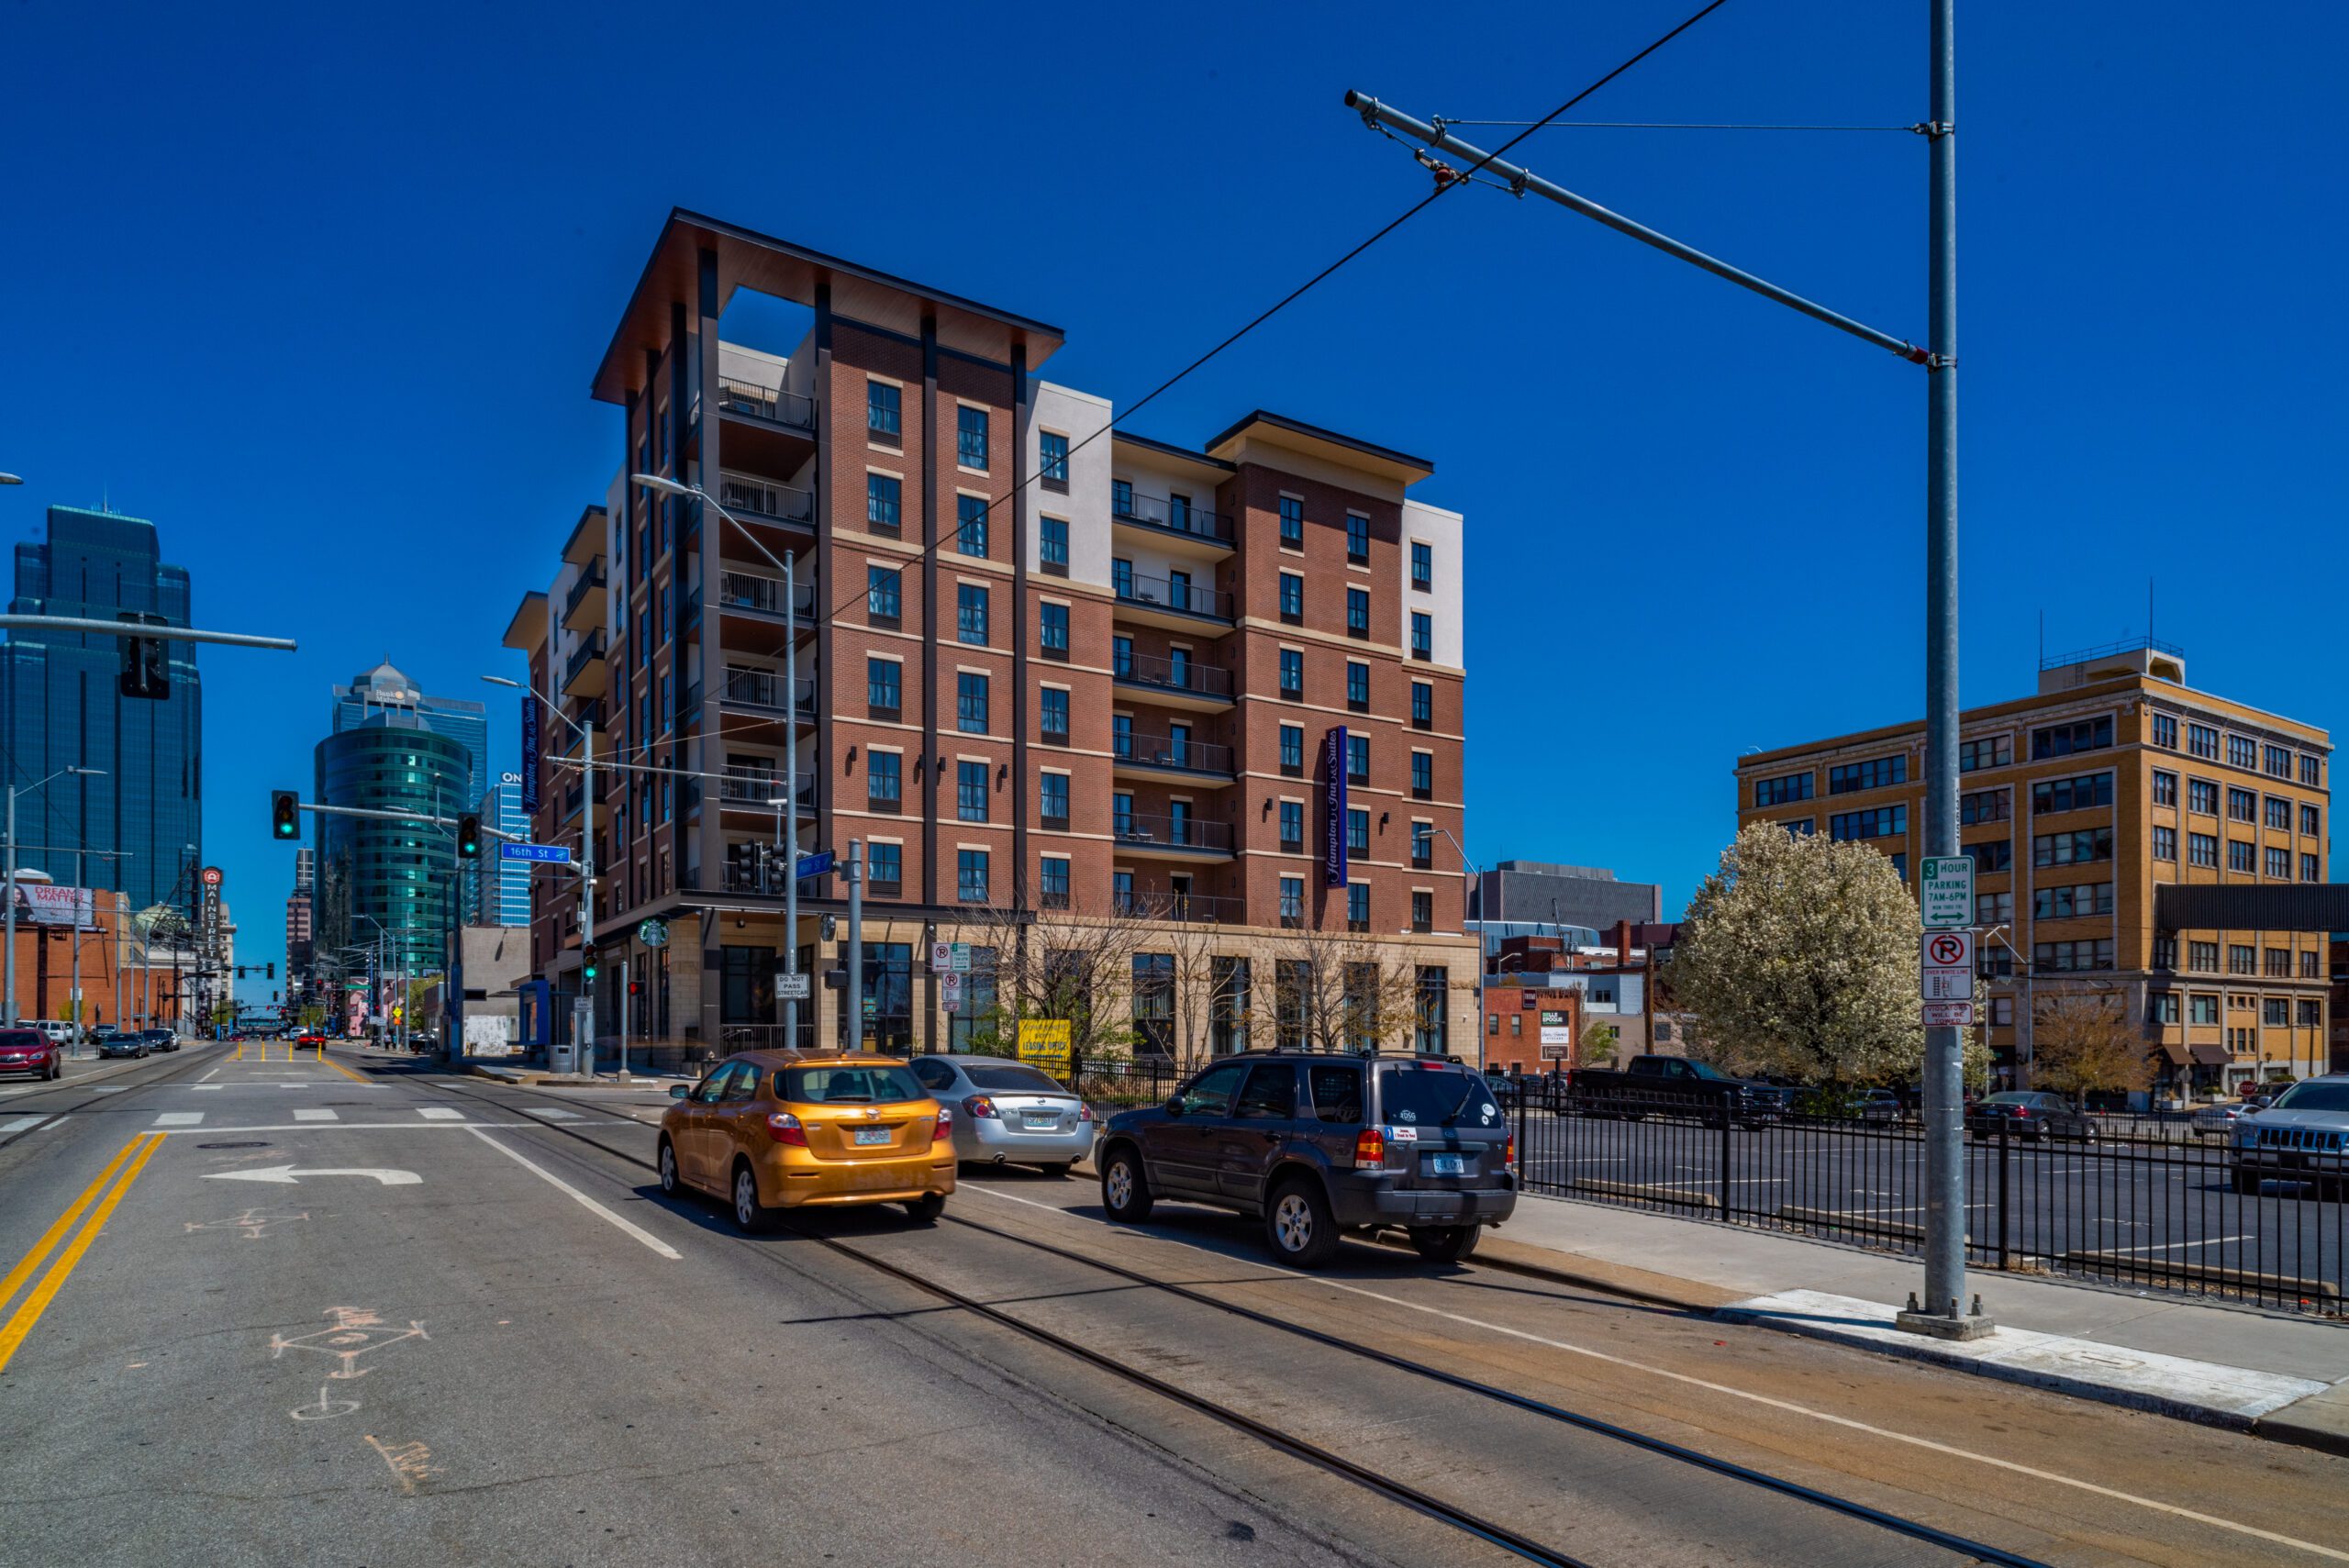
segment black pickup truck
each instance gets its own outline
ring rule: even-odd
[[[1708,1064],[1683,1058],[1659,1055],[1636,1055],[1621,1070],[1577,1069],[1570,1074],[1566,1095],[1570,1109],[1591,1116],[1620,1116],[1635,1120],[1646,1115],[1694,1117],[1718,1126],[1724,1118],[1752,1128],[1776,1120],[1788,1110],[1789,1092],[1780,1086],[1740,1079]]]

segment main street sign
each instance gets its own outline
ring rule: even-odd
[[[567,864],[572,862],[572,851],[567,846],[507,841],[498,844],[500,860]]]
[[[1920,908],[1924,926],[1932,930],[1970,929],[1976,923],[1974,883],[1975,862],[1969,855],[1923,857],[1920,862]]]
[[[1920,940],[1920,996],[1927,1002],[1971,1001],[1974,994],[1975,962],[1975,938],[1971,930],[1937,930],[1926,932]]]

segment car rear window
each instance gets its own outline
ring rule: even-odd
[[[924,1099],[930,1096],[908,1070],[899,1066],[853,1065],[849,1066],[789,1068],[777,1071],[777,1096],[787,1102],[808,1104],[888,1103]]]
[[[2349,1112],[2349,1084],[2310,1082],[2296,1085],[2286,1091],[2275,1101],[2272,1109],[2305,1111]]]
[[[965,1064],[964,1073],[974,1085],[983,1090],[1055,1094],[1068,1093],[1063,1085],[1038,1069],[1015,1063],[1000,1064]]]
[[[1499,1114],[1481,1077],[1461,1067],[1390,1063],[1378,1067],[1381,1116],[1386,1124],[1440,1125],[1449,1121],[1466,1126],[1495,1125]]]

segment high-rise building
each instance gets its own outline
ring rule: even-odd
[[[202,858],[201,693],[194,643],[165,642],[170,695],[161,699],[121,695],[122,642],[113,638],[17,628],[0,646],[0,728],[7,780],[22,790],[69,766],[99,770],[99,776],[56,777],[18,802],[19,864],[45,872],[57,883],[123,890],[137,909],[165,902],[188,914]],[[110,620],[133,611],[177,627],[190,626],[191,581],[185,568],[161,562],[153,523],[108,512],[52,506],[44,539],[17,545],[11,612]]]
[[[502,859],[498,851],[499,839],[484,834],[480,860],[464,862],[464,921],[471,926],[528,927],[530,922],[530,862]],[[525,840],[530,837],[530,816],[521,809],[519,774],[508,773],[479,801],[475,810],[484,826]]]
[[[463,793],[444,804],[443,815],[454,815],[466,808],[463,803],[476,801],[488,790],[486,709],[481,701],[430,696],[387,661],[355,677],[349,685],[334,687],[332,733],[362,725],[374,715],[388,711],[412,712],[427,729],[453,740],[464,748],[470,761]]]
[[[422,820],[437,814],[454,816],[462,807],[472,760],[462,744],[428,728],[412,706],[381,708],[318,742],[315,753],[315,800],[327,805],[417,813],[417,823],[321,815],[314,818],[317,851],[314,933],[318,953],[341,959],[354,947],[384,948],[393,966],[414,976],[440,972],[459,892],[451,830]]]
[[[2110,996],[2143,1025],[2163,1081],[2190,1091],[2232,1089],[2270,1075],[2322,1072],[2328,1057],[2326,932],[2288,929],[2169,929],[2155,917],[2164,886],[2254,888],[2323,883],[2328,877],[2329,736],[2325,730],[2188,686],[2182,651],[2147,640],[2045,660],[2033,695],[1969,710],[1961,715],[1959,818],[1963,851],[1975,859],[1979,1006],[2002,1076],[2027,1078],[2033,1012],[2066,991]],[[1736,762],[1739,823],[1770,819],[1800,835],[1819,831],[1880,849],[1913,887],[1924,849],[1924,727],[1912,723],[1745,755]],[[2268,900],[2269,917],[2288,917],[2281,900]]]
[[[797,930],[783,926],[784,868],[792,853],[865,847],[864,1037],[897,1051],[959,1041],[993,1004],[988,965],[1003,917],[1139,924],[1131,972],[1116,977],[1144,1052],[1227,1051],[1297,1034],[1295,965],[1350,945],[1357,976],[1399,980],[1413,999],[1363,1008],[1386,1043],[1473,1050],[1475,943],[1463,933],[1465,873],[1447,844],[1462,827],[1463,518],[1409,496],[1432,464],[1395,449],[1261,409],[1194,447],[1104,429],[1109,401],[1036,376],[1063,336],[1044,323],[682,211],[670,217],[592,384],[621,414],[618,474],[571,534],[549,592],[527,595],[507,632],[540,692],[538,840],[575,843],[591,808],[596,868],[597,1029],[612,1034],[620,962],[633,982],[632,1033],[733,1044],[774,1037],[777,955],[795,949],[814,970],[843,962],[820,920],[844,908],[838,874],[805,883]],[[536,984],[578,993],[577,879],[540,878],[533,915]],[[807,322],[786,355],[725,339],[721,320],[738,292]],[[801,1027],[827,1042],[848,1035],[838,992],[818,987]],[[629,484],[641,471],[701,486],[725,511]],[[968,941],[970,974],[933,972],[930,942]],[[590,723],[600,769],[592,803],[577,763]],[[798,798],[783,801],[785,749],[796,757]],[[640,944],[646,920],[669,922],[667,945]],[[785,641],[796,647],[797,687],[785,689]]]
[[[1518,928],[1577,927],[1604,930],[1621,921],[1653,923],[1662,919],[1661,891],[1659,884],[1618,880],[1611,870],[1506,859],[1483,873],[1470,891],[1470,918]]]

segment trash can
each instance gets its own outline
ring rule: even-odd
[[[574,1041],[560,1040],[551,1044],[549,1048],[549,1067],[551,1072],[557,1073],[573,1073],[578,1070],[578,1049]]]

